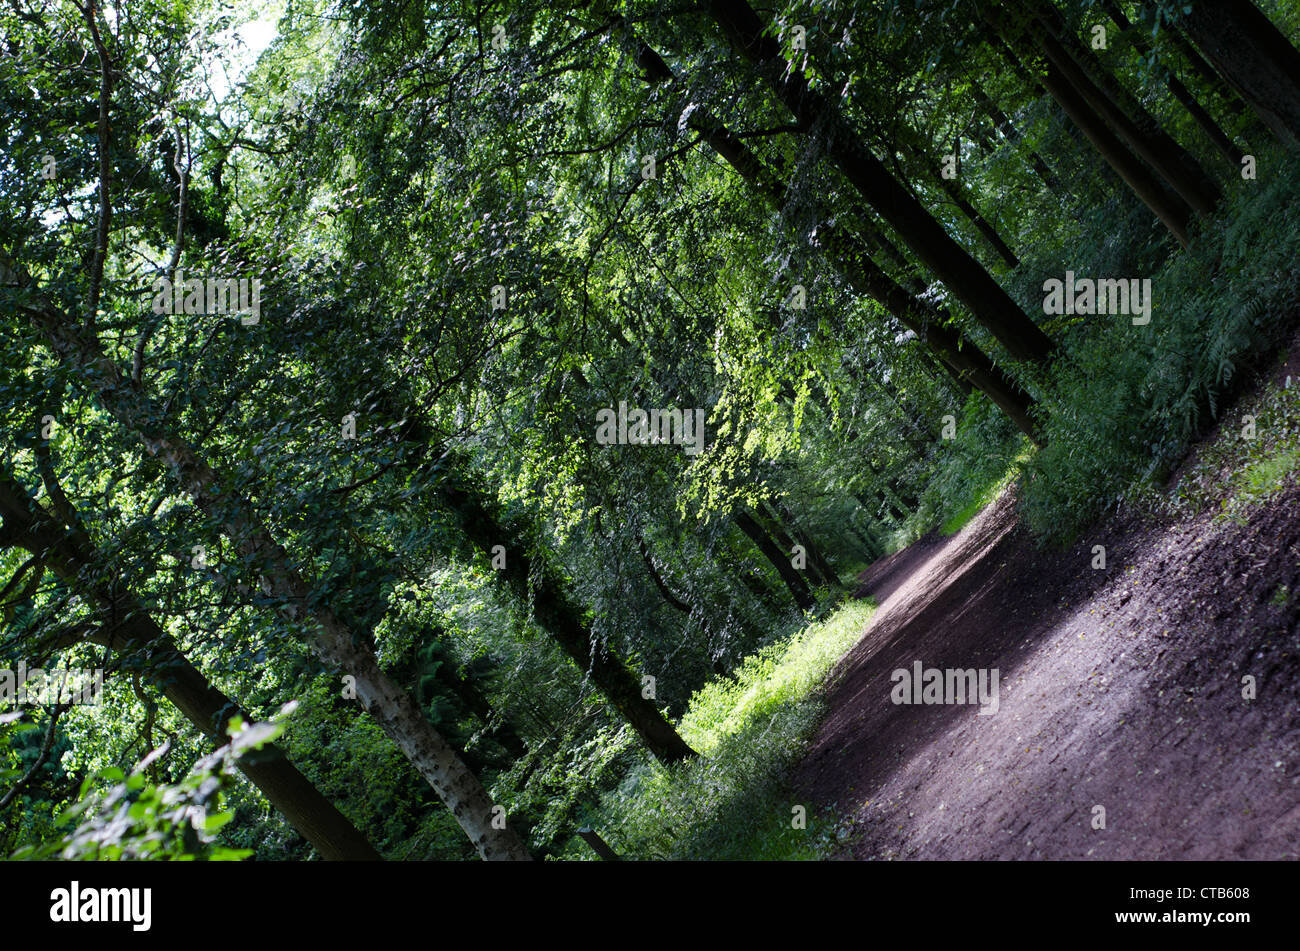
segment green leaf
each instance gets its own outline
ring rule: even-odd
[[[215,832],[219,830],[227,824],[234,818],[234,814],[229,812],[224,812],[207,816],[203,823],[204,832]]]

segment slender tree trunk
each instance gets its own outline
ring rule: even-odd
[[[987,32],[984,38],[990,47],[1001,55],[1014,74],[1040,98],[1048,93],[1037,76],[1025,65],[1020,56],[1004,38],[998,30],[998,23],[990,20],[991,31]]]
[[[790,554],[784,552],[755,519],[748,513],[739,509],[733,516],[733,520],[741,530],[755,545],[777,571],[801,610],[807,611],[815,607],[815,601],[804,579],[793,565]]]
[[[951,363],[939,357],[927,347],[923,347],[919,352],[923,355],[923,364],[933,378],[948,385],[959,402],[964,402],[975,391],[969,380],[961,376],[959,372]]]
[[[969,200],[955,181],[939,177],[939,186],[950,198],[962,213],[970,220],[992,248],[1011,269],[1019,266],[1020,259],[1010,245]]]
[[[445,474],[437,489],[455,514],[468,541],[489,557],[494,546],[501,545],[506,549],[505,565],[499,573],[516,597],[531,606],[535,618],[641,737],[650,751],[661,761],[668,765],[696,755],[652,701],[642,696],[642,685],[627,664],[610,649],[595,650],[592,632],[579,607],[569,597],[554,566],[545,560],[536,565],[528,553],[526,535],[505,525],[493,501],[474,485],[454,454],[445,461]]]
[[[1177,21],[1238,94],[1246,101],[1264,123],[1291,149],[1300,148],[1300,53],[1258,8],[1248,0],[1197,0]]]
[[[918,457],[923,455],[932,440],[932,433],[919,423],[920,413],[915,407],[910,406],[902,393],[886,374],[881,373],[875,377],[875,387],[887,397],[897,411],[904,439]]]
[[[1199,128],[1233,169],[1239,170],[1244,153],[1236,145],[1208,111],[1176,76],[1170,75],[1167,79],[1166,83],[1171,93],[1178,102],[1183,105]]]
[[[885,551],[884,545],[869,531],[857,523],[859,518],[849,519],[848,524],[854,535],[862,542],[863,550],[867,557],[873,560],[877,559],[883,555]],[[869,509],[858,495],[855,494],[851,497],[868,519],[874,521]]]
[[[997,150],[997,145],[993,136],[986,131],[981,123],[977,122],[972,122],[970,126],[970,133],[979,147],[983,155],[990,156]]]
[[[924,293],[926,287],[925,283],[916,273],[911,263],[905,256],[881,231],[871,219],[870,213],[865,207],[858,205],[851,209],[850,214],[853,231],[869,251],[879,252],[889,264],[893,265],[903,277],[906,287],[913,293],[918,295]]]
[[[883,497],[895,514],[896,521],[901,524],[911,515],[911,509],[904,504],[897,494],[890,486],[886,480],[882,480],[880,490]]]
[[[880,504],[878,511],[882,512],[886,509],[892,510],[896,517],[896,522],[905,519],[908,513],[901,505],[891,491],[885,488],[879,477],[877,470],[869,465],[865,466],[877,481],[879,486]],[[871,500],[866,497],[864,492],[856,492],[854,497],[863,507],[870,511]]]
[[[1008,243],[974,206],[966,196],[961,185],[955,180],[931,172],[927,175],[977,229],[986,242],[1002,259],[1010,268],[1019,267],[1020,260]],[[902,144],[904,149],[918,166],[926,167],[927,163],[923,151],[912,142],[908,141]]]
[[[0,477],[0,512],[11,541],[39,556],[57,576],[102,608],[101,632],[89,638],[117,652],[130,654],[143,661],[142,672],[200,733],[220,748],[230,742],[225,729],[235,715],[252,722],[233,700],[219,691],[191,664],[172,639],[122,584],[90,581],[103,561],[88,545],[89,539],[76,530],[67,531],[29,500],[23,487],[4,475]],[[272,744],[265,747],[258,756],[241,758],[236,764],[272,805],[326,860],[377,860],[381,858],[362,833]]]
[[[789,553],[792,558],[796,542],[786,530],[781,520],[769,506],[761,502],[754,509],[753,516],[781,549]],[[820,584],[823,580],[814,565],[810,573],[815,584]]]
[[[637,540],[638,548],[648,573],[664,601],[677,610],[688,615],[692,613],[692,607],[680,599],[670,589],[655,565],[648,547],[643,538],[638,533]]]
[[[733,46],[750,62],[800,123],[822,132],[827,155],[865,200],[881,214],[927,266],[967,305],[975,319],[988,329],[1015,359],[1034,362],[1047,360],[1055,346],[978,262],[973,259],[886,169],[851,128],[836,106],[811,89],[800,71],[789,71],[775,40],[765,33],[762,21],[744,0],[710,0],[707,8]]]
[[[620,861],[621,857],[613,850],[595,830],[585,827],[578,830],[578,834],[603,861]]]
[[[1008,117],[977,81],[972,80],[969,85],[977,103],[992,120],[1005,139],[1014,146],[1019,146],[1023,141],[1023,136]],[[1060,192],[1064,190],[1059,178],[1055,175],[1036,151],[1031,150],[1028,154],[1031,166],[1047,187],[1053,191]]]
[[[906,258],[875,226],[865,208],[859,207],[852,210],[852,237],[864,247],[863,254],[870,256],[872,251],[878,252],[887,260],[894,264],[904,276],[904,286],[913,298],[925,294],[925,284],[914,272]],[[968,398],[975,388],[947,358],[931,346],[929,342],[918,336],[921,345],[922,364],[935,379],[943,381],[952,388],[955,396],[962,401]],[[843,275],[845,270],[833,260],[832,264]],[[967,340],[962,345],[975,346]]]
[[[918,508],[920,499],[918,491],[910,486],[904,486],[898,478],[887,481],[887,488],[902,504],[906,512],[913,512]]]

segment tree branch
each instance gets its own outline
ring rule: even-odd
[[[61,703],[54,706],[38,758],[22,777],[17,782],[0,800],[0,810],[6,809],[22,790],[35,776],[48,759],[52,750],[57,723],[62,714],[71,706],[66,703]]]
[[[101,77],[98,120],[99,190],[100,205],[95,247],[91,262],[90,287],[88,292],[86,322],[88,328],[93,328],[99,306],[112,212],[109,192],[111,181],[111,158],[109,152],[110,126],[108,113],[112,88],[112,74],[109,56],[100,36],[94,6],[95,0],[88,0],[85,7],[78,5],[89,26],[99,60]]]

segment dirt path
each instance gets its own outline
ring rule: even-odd
[[[829,714],[795,778],[796,788],[812,802],[831,804],[855,825],[845,858],[1000,859],[1153,859],[1300,858],[1300,488],[1291,488],[1253,512],[1246,525],[1212,520],[1212,511],[1186,523],[1083,540],[1069,552],[1039,551],[1017,524],[1010,490],[952,539],[929,537],[864,571],[860,595],[875,594],[882,604],[857,646],[842,660],[830,691]],[[976,705],[910,705],[891,702],[891,672],[917,662],[928,668],[996,668],[1000,672],[998,712],[981,716]],[[1106,545],[1108,568],[1094,571],[1092,545]],[[1256,680],[1256,699],[1243,699],[1244,675]],[[1096,805],[1105,808],[1105,829],[1094,828]]]

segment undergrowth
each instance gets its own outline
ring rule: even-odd
[[[1225,397],[1233,394],[1238,370],[1255,364],[1294,327],[1300,278],[1293,265],[1300,252],[1300,158],[1281,155],[1267,159],[1279,166],[1267,181],[1237,183],[1223,209],[1198,233],[1191,249],[1174,254],[1152,277],[1154,301],[1149,325],[1135,327],[1126,316],[1093,317],[1058,365],[1045,399],[1047,445],[1027,466],[1021,505],[1027,525],[1041,538],[1066,543],[1103,513],[1162,484],[1194,442],[1221,414]]]
[[[1152,277],[1151,323],[1137,326],[1125,315],[1075,317],[1053,330],[1063,336],[1063,353],[1048,378],[1031,387],[1039,397],[1046,447],[1037,451],[981,396],[969,400],[955,438],[950,440],[915,513],[894,541],[899,548],[937,526],[951,535],[968,523],[1013,477],[1020,476],[1023,523],[1044,543],[1068,544],[1096,520],[1123,507],[1143,509],[1163,493],[1163,484],[1240,390],[1240,371],[1258,365],[1295,327],[1300,317],[1300,274],[1294,267],[1300,248],[1300,158],[1280,152],[1259,160],[1277,167],[1267,178],[1230,186],[1222,209],[1198,231],[1191,249],[1173,253],[1160,265],[1136,235],[1111,236],[1089,251],[1066,254],[1053,243],[1022,265],[1017,295],[1032,310],[1036,279],[1059,275],[1055,261],[1067,260],[1080,277]],[[1219,450],[1224,480],[1243,465],[1229,509],[1269,494],[1297,463],[1292,449],[1270,449],[1286,430],[1285,412],[1260,408],[1259,438],[1253,447],[1224,445]],[[1104,223],[1093,221],[1086,230],[1095,232]]]
[[[1298,378],[1289,386],[1267,385],[1241,402],[1223,425],[1215,438],[1204,444],[1188,462],[1163,505],[1171,514],[1188,518],[1212,506],[1219,509],[1218,517],[1244,521],[1251,508],[1265,502],[1284,487],[1300,470],[1300,382]]]
[[[700,756],[671,768],[648,762],[633,770],[620,786],[604,796],[587,820],[622,857],[640,859],[685,859],[770,860],[815,859],[827,854],[841,832],[830,818],[793,799],[788,782],[789,771],[801,757],[825,709],[821,688],[835,663],[856,642],[875,609],[869,602],[850,600],[825,618],[745,659],[731,675],[717,677],[694,694],[678,729]],[[569,844],[567,858],[594,858],[576,839]],[[798,828],[796,806],[806,810],[806,828]]]

